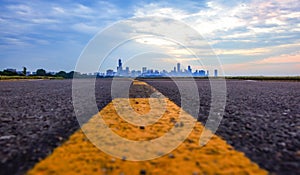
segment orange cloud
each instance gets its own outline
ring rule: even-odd
[[[298,53],[294,55],[281,55],[277,57],[273,57],[264,59],[262,60],[256,61],[253,63],[258,64],[275,64],[292,63],[300,63],[300,53]]]
[[[275,57],[265,58],[265,59],[248,62],[244,63],[231,64],[223,65],[223,67],[225,74],[227,74],[232,75],[230,74],[251,75],[300,75],[300,52],[295,53],[297,54],[289,55],[282,55]]]

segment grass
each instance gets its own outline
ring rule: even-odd
[[[57,77],[41,76],[0,76],[0,80],[23,80],[38,79],[64,79],[61,77]]]

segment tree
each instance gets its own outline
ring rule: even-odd
[[[67,78],[71,79],[74,78],[82,78],[82,76],[79,72],[71,71],[68,73],[67,74]]]
[[[22,70],[23,75],[27,76],[26,75],[27,69],[26,67],[23,67],[23,72]]]
[[[59,77],[68,78],[68,76],[66,72],[65,71],[61,71],[55,74],[55,75]]]
[[[2,75],[10,76],[14,76],[19,75],[14,71],[8,70],[4,70],[2,73]]]
[[[36,74],[38,76],[45,76],[46,75],[46,71],[43,69],[37,69]]]

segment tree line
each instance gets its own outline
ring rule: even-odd
[[[37,69],[35,74],[33,75],[27,75],[30,76],[39,76],[56,77],[60,77],[68,79],[73,78],[74,76],[78,77],[82,77],[83,75],[82,76],[79,72],[71,71],[70,72],[60,71],[54,74],[48,73],[43,69]],[[10,70],[7,69],[7,70],[0,71],[0,75],[5,76],[26,76],[27,74],[27,68],[25,67],[23,67],[23,70],[19,72]]]

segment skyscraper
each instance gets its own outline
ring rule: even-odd
[[[188,72],[191,73],[192,73],[192,70],[190,65],[188,65]]]
[[[118,69],[122,70],[122,62],[120,58],[118,61]]]
[[[142,67],[142,73],[146,73],[147,72],[147,68],[146,67]]]
[[[177,63],[177,72],[181,72],[180,67],[180,63]]]
[[[214,77],[218,77],[218,70],[216,68],[214,71]]]
[[[129,67],[126,67],[125,74],[127,77],[130,73]]]
[[[123,71],[122,66],[122,62],[120,58],[118,61],[117,74],[120,75],[122,74],[122,69]]]

